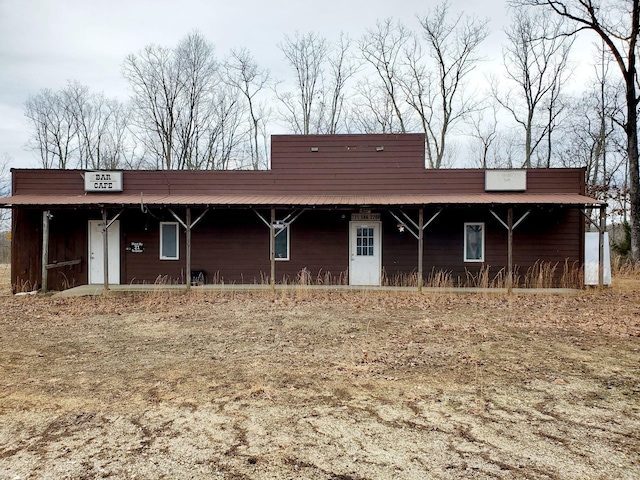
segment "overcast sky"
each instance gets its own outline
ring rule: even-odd
[[[77,80],[95,92],[104,92],[107,97],[127,98],[127,86],[121,75],[121,66],[126,54],[136,53],[150,43],[172,47],[189,32],[197,30],[215,45],[218,58],[223,58],[232,47],[247,47],[261,66],[270,69],[274,77],[279,78],[287,74],[286,65],[277,44],[285,34],[314,31],[331,40],[337,39],[342,30],[356,40],[369,28],[374,27],[377,19],[392,17],[400,20],[412,29],[417,29],[416,13],[424,17],[428,8],[437,4],[423,0],[322,0],[310,2],[285,0],[107,0],[0,0],[0,155],[7,153],[13,159],[12,167],[39,167],[36,153],[23,149],[28,137],[28,127],[23,112],[26,99],[44,88],[59,89],[69,80]],[[490,59],[499,57],[502,32],[508,16],[504,0],[471,1],[467,0],[451,0],[452,9],[490,18],[492,33],[482,50]]]

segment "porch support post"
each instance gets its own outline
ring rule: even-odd
[[[604,235],[606,228],[606,208],[603,204],[600,208],[599,228],[598,230],[599,235],[598,278],[598,287],[601,288],[604,286]]]
[[[191,211],[190,207],[186,207],[186,271],[186,290],[189,291],[191,287],[191,226]]]
[[[107,213],[107,209],[103,207],[102,210],[102,215],[103,227],[102,231],[103,239],[103,288],[105,295],[109,289],[108,285],[109,279],[109,273],[108,268],[109,264],[108,259],[108,234]]]
[[[42,214],[42,265],[41,272],[42,276],[41,287],[41,292],[46,293],[48,289],[48,271],[46,265],[50,262],[48,261],[49,239],[49,228],[50,210],[44,210]]]
[[[423,208],[419,208],[418,225],[418,276],[417,283],[418,291],[422,292],[423,286],[423,238],[424,234],[423,229],[424,215]]]
[[[270,282],[271,290],[275,292],[275,227],[276,215],[275,208],[271,208],[270,236]]]
[[[509,206],[508,211],[507,219],[508,235],[508,248],[507,271],[507,289],[508,293],[512,293],[513,283],[513,217],[513,208]]]

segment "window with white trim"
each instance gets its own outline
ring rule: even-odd
[[[464,223],[464,262],[484,262],[484,249],[485,245],[484,236],[484,223]]]
[[[160,260],[179,260],[179,228],[177,222],[160,222]]]
[[[275,253],[275,261],[288,261],[290,252],[289,251],[289,240],[290,230],[289,226],[285,226],[284,224],[276,224],[275,229],[275,243],[274,247]]]

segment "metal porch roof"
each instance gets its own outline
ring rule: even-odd
[[[606,203],[580,194],[560,193],[533,194],[529,193],[488,193],[466,194],[380,194],[364,195],[260,194],[154,195],[136,194],[113,194],[56,195],[16,195],[0,199],[0,206],[9,207],[26,207],[33,206],[52,207],[131,206],[143,204],[149,206],[194,206],[213,207],[218,206],[237,207],[331,207],[366,206],[389,207],[393,206],[500,205],[558,205],[596,207]]]

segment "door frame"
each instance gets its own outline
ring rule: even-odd
[[[382,222],[379,220],[353,220],[349,222],[349,285],[360,286],[380,286],[382,279]],[[358,226],[369,227],[374,227],[374,248],[374,258],[377,257],[377,283],[353,283],[353,277],[352,273],[356,254],[354,250],[355,231]]]

